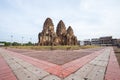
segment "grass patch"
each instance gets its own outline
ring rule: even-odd
[[[80,46],[80,49],[84,49],[93,48],[98,48],[102,46],[92,45],[87,45],[85,46]]]
[[[11,46],[11,48],[25,49],[29,49],[38,50],[75,50],[84,49],[93,48],[97,48],[101,46],[94,46],[88,45],[90,46]]]

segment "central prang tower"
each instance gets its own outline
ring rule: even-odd
[[[48,46],[55,45],[77,45],[77,39],[75,35],[74,37],[74,33],[73,30],[71,26],[70,25],[66,31],[66,28],[64,23],[61,19],[59,22],[57,26],[56,33],[54,31],[54,26],[52,20],[49,18],[47,18],[44,23],[42,32],[40,32],[38,36],[39,42],[38,40],[38,45]]]

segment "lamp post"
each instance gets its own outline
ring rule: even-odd
[[[31,46],[33,43],[32,42],[32,38],[30,38],[30,40]]]
[[[24,37],[22,35],[22,44],[20,45],[23,45],[23,39]]]
[[[11,45],[12,47],[13,39],[13,35],[11,35]]]
[[[32,38],[30,38],[30,42],[32,43]]]

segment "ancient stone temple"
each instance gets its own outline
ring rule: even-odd
[[[57,26],[56,33],[58,38],[60,39],[59,44],[64,45],[66,45],[66,33],[67,33],[65,25],[63,21],[61,19]]]
[[[67,45],[77,45],[77,38],[78,37],[74,36],[74,34],[73,30],[71,26],[69,26],[67,30],[67,32],[66,36],[67,40],[66,41]]]
[[[39,39],[38,44],[39,45],[47,46],[47,45],[51,46],[52,45],[77,45],[77,38],[74,34],[73,30],[71,26],[70,25],[66,31],[66,28],[64,23],[61,19],[59,22],[57,26],[56,33],[54,31],[54,26],[52,20],[49,18],[47,18],[44,23],[42,32],[39,33],[38,38]]]
[[[39,40],[38,44],[41,45],[53,45],[53,40],[56,36],[56,33],[54,31],[54,26],[52,20],[49,18],[48,17],[44,23],[42,32],[41,33],[40,32],[38,36]]]

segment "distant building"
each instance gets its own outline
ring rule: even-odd
[[[118,42],[117,43],[118,39],[112,39],[112,44],[113,46],[117,46]]]
[[[95,38],[91,39],[91,45],[99,45],[100,43],[99,38]]]
[[[0,43],[0,47],[5,45],[5,43]]]
[[[84,45],[84,41],[80,41],[80,45],[83,46]]]
[[[117,39],[117,44],[120,44],[120,39]]]
[[[89,38],[88,40],[86,40],[84,41],[84,45],[91,45],[91,42]]]
[[[120,39],[117,39],[117,45],[116,46],[120,47]]]
[[[120,47],[120,39],[113,39],[112,42],[113,46],[117,46]]]
[[[108,46],[113,44],[112,40],[113,42],[112,36],[107,36],[105,37],[100,37],[99,39],[100,45],[103,45]]]
[[[84,41],[84,45],[95,45],[108,46],[116,46],[120,47],[120,39],[113,39],[112,36],[104,36],[106,37],[95,38],[91,39],[91,42],[90,39]]]

